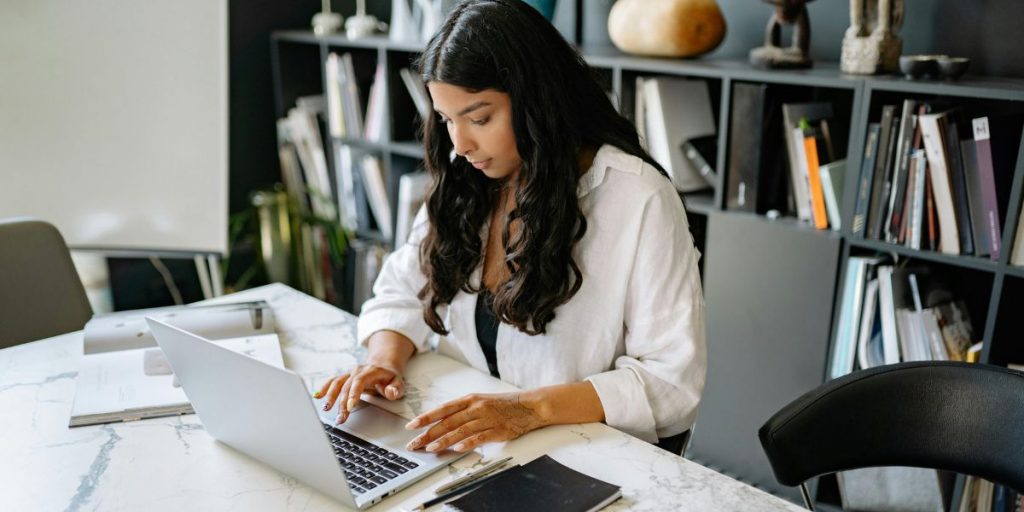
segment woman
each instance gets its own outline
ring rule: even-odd
[[[437,350],[518,386],[523,392],[493,395],[467,395],[411,420],[409,429],[433,425],[409,444],[410,449],[467,451],[487,442],[511,440],[545,425],[601,421],[651,442],[685,433],[693,424],[705,379],[704,309],[695,250],[681,201],[664,172],[642,148],[633,125],[619,115],[580,57],[541,15],[519,0],[480,0],[460,4],[429,43],[418,63],[437,115],[425,121],[426,166],[434,182],[408,242],[388,258],[358,321],[358,339],[368,347],[367,363],[326,383],[316,394],[325,397],[325,411],[339,403],[339,422],[343,422],[364,389],[393,400],[402,397],[404,365],[417,352],[430,349],[431,332],[440,335]]]

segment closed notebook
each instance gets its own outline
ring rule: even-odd
[[[447,509],[465,512],[508,512],[555,510],[566,512],[586,512],[600,510],[622,496],[619,487],[580,473],[559,463],[545,454],[529,463],[505,471],[504,475],[447,504]]]

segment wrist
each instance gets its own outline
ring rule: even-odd
[[[379,331],[370,337],[367,343],[368,352],[365,360],[366,364],[373,365],[391,370],[399,375],[403,375],[408,361],[415,352],[415,348],[409,340],[400,334],[393,331]]]
[[[532,390],[521,392],[519,396],[520,404],[530,410],[533,414],[537,423],[536,429],[552,425],[556,423],[555,412],[556,408],[553,402],[551,388],[540,388]]]

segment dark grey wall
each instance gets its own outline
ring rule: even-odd
[[[904,42],[904,54],[941,53],[972,58],[970,73],[1005,76],[1024,76],[1024,41],[1019,34],[1021,21],[1024,17],[1024,0],[905,0],[906,15],[903,27],[899,32]],[[750,49],[763,44],[764,30],[773,8],[770,4],[752,0],[717,0],[727,22],[727,35],[722,44],[706,58],[746,59]],[[842,36],[849,23],[849,0],[817,0],[807,4],[811,20],[811,55],[816,60],[835,61],[839,59]],[[583,30],[584,44],[610,44],[607,34],[607,14],[614,0],[585,0]]]

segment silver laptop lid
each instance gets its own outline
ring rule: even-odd
[[[216,439],[299,480],[350,507],[358,507],[323,429],[321,422],[301,377],[289,370],[272,366],[209,342],[200,337],[148,317],[149,326],[207,431]]]

